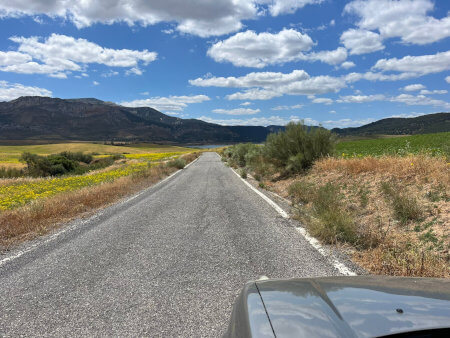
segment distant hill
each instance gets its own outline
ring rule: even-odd
[[[270,132],[284,127],[272,126],[268,127],[256,126],[223,126],[194,119],[184,119],[168,116],[152,108],[145,107],[137,108],[126,107],[92,98],[74,99],[63,99],[32,96],[34,97],[23,97],[7,102],[0,102],[0,140],[77,140],[106,141],[116,140],[125,141],[137,141],[179,143],[204,143],[262,142]]]
[[[26,96],[7,102],[0,102],[0,140],[56,141],[65,140],[151,142],[187,144],[214,144],[242,142],[263,142],[269,133],[283,130],[284,126],[223,126],[194,119],[182,119],[166,115],[152,108],[146,107],[133,108],[121,106],[111,102],[106,102],[93,98],[66,99],[32,96]],[[450,131],[450,113],[439,113],[412,118],[394,118],[384,119],[358,128],[333,129],[332,131],[340,135],[363,135],[383,134],[388,135],[417,134]]]
[[[334,128],[332,131],[342,136],[353,136],[376,135],[407,135],[433,133],[450,131],[450,113],[446,113],[429,114],[413,118],[386,118],[360,127],[352,128]]]

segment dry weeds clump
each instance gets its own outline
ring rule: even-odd
[[[27,205],[11,210],[7,210],[0,212],[0,249],[6,249],[18,242],[39,236],[76,217],[89,215],[94,211],[110,204],[129,194],[134,193],[159,181],[163,178],[176,171],[178,169],[168,167],[163,164],[150,167],[147,170],[136,172],[128,176],[121,177],[111,182],[107,182],[100,185],[87,187],[78,190],[61,193],[50,197],[37,200]],[[186,162],[190,162],[196,158],[199,154],[190,154],[183,157]]]
[[[274,182],[267,182],[271,189],[286,197],[290,196],[297,207],[299,218],[311,232],[328,242],[332,242],[333,237],[352,252],[355,260],[372,273],[393,275],[450,277],[449,261],[450,257],[450,194],[449,173],[450,167],[443,158],[426,157],[419,155],[406,158],[393,157],[340,159],[328,158],[318,161],[307,174],[291,179]],[[337,192],[342,198],[333,208],[335,214],[350,215],[349,224],[353,218],[357,238],[353,239],[342,236],[342,231],[321,219],[320,208],[317,204],[317,192],[328,184],[338,187]]]

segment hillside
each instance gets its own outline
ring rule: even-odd
[[[79,99],[62,99],[46,97],[22,97],[8,102],[0,102],[0,140],[65,140],[108,141],[112,140],[158,142],[187,143],[247,142],[262,142],[275,127],[245,126],[222,126],[193,119],[184,119],[168,116],[154,109],[146,107],[136,108],[126,107],[91,98]]]
[[[403,135],[422,134],[442,132],[446,132],[450,131],[450,113],[446,113],[429,114],[413,118],[387,118],[369,124],[354,128],[335,128],[331,130],[340,135],[345,136],[356,135],[360,136],[367,135]]]

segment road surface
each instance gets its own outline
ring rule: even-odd
[[[265,201],[241,181],[220,159],[215,153],[205,153],[193,164],[159,185],[149,189],[132,199],[108,208],[87,222],[79,220],[64,228],[58,236],[48,236],[27,244],[19,251],[10,253],[9,257],[18,256],[8,261],[2,255],[3,263],[0,267],[0,336],[82,336],[191,336],[219,337],[224,333],[235,297],[245,282],[263,275],[274,278],[338,275],[338,271],[295,230],[290,220],[283,218]],[[26,246],[34,246],[29,252]]]

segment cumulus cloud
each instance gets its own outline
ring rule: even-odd
[[[264,32],[259,34],[252,31],[241,32],[234,35],[225,40],[218,42],[211,46],[207,53],[212,58],[218,62],[230,62],[236,66],[244,66],[249,67],[262,68],[270,64],[276,64],[299,60],[303,58],[303,52],[310,50],[314,44],[311,38],[307,34],[303,34],[293,29],[285,29],[275,34]]]
[[[346,48],[350,50],[350,54],[355,54],[357,55],[369,53],[381,50],[385,48],[382,43],[381,35],[367,30],[359,29],[351,29],[346,31],[341,35],[340,39]]]
[[[342,96],[336,101],[339,103],[363,103],[368,102],[385,100],[385,96],[380,94],[376,95],[356,95]]]
[[[446,90],[428,90],[424,89],[420,91],[420,94],[425,95],[439,95],[446,94],[449,92]]]
[[[10,40],[18,44],[17,51],[0,52],[0,71],[30,74],[46,74],[53,77],[66,78],[68,73],[76,71],[84,73],[86,66],[90,64],[101,64],[111,67],[137,68],[141,64],[146,65],[157,59],[157,53],[146,50],[114,49],[104,47],[84,39],[77,39],[65,35],[53,34],[45,40],[38,37],[11,37]]]
[[[404,91],[417,91],[427,88],[424,85],[420,84],[410,84],[412,85],[408,85],[404,87],[403,88]]]
[[[217,114],[234,115],[253,115],[258,113],[259,111],[260,113],[260,109],[240,108],[236,108],[234,109],[214,109],[213,112]]]
[[[333,50],[329,50],[307,53],[315,44],[309,36],[293,29],[284,29],[277,33],[256,33],[250,30],[238,33],[222,41],[217,42],[210,47],[207,54],[217,62],[229,62],[236,66],[262,68],[269,65],[278,64],[295,61],[319,61],[333,65],[339,64],[345,61],[347,57],[347,50],[342,47]]]
[[[448,15],[440,19],[427,15],[434,10],[434,2],[430,0],[358,0],[348,3],[343,12],[356,15],[359,19],[357,26],[361,29],[373,31],[378,30],[382,38],[400,38],[402,42],[422,45],[438,41],[450,36],[450,16]]]
[[[303,105],[299,104],[295,105],[288,106],[290,105],[285,105],[277,106],[270,109],[276,111],[286,110],[299,109],[303,107]]]
[[[450,83],[450,76],[447,76],[445,79],[446,82],[449,83]]]
[[[162,22],[175,23],[176,28],[179,32],[197,35],[203,37],[222,35],[240,30],[243,26],[242,20],[255,19],[266,13],[274,16],[293,12],[308,4],[319,3],[323,0],[217,0],[213,1],[195,0],[186,1],[172,0],[154,0],[150,1],[136,0],[119,1],[115,0],[88,0],[80,1],[58,0],[35,0],[31,2],[18,0],[0,0],[0,17],[18,17],[27,15],[32,16],[44,14],[50,17],[60,17],[72,22],[79,28],[86,27],[96,23],[111,24],[119,22],[123,22],[131,26],[137,24],[144,26],[152,25]]]
[[[333,100],[329,98],[313,98],[311,102],[313,103],[329,105],[333,103]]]
[[[341,68],[348,69],[356,66],[354,62],[350,61],[347,61],[343,62],[340,66]]]
[[[387,59],[381,59],[377,61],[373,68],[383,71],[391,71],[398,72],[415,74],[418,76],[445,71],[450,69],[450,51],[430,55],[412,56],[406,56],[400,59],[395,58]]]
[[[199,103],[210,100],[209,96],[203,95],[196,95],[192,96],[180,96],[158,97],[154,97],[146,99],[142,99],[131,101],[125,101],[118,104],[128,107],[150,107],[164,112],[169,111],[182,111],[186,108],[188,104]]]
[[[241,106],[248,106],[252,104],[251,102],[247,101],[248,102],[244,102],[239,105]]]
[[[285,95],[308,95],[323,94],[331,92],[337,92],[346,86],[345,79],[328,76],[318,76],[312,77],[303,70],[294,70],[290,73],[270,72],[253,72],[241,77],[221,77],[207,76],[203,78],[199,78],[188,81],[192,85],[206,87],[251,88],[244,91],[231,94],[225,97],[230,100],[266,100]]]
[[[52,92],[46,89],[38,87],[28,86],[23,85],[18,83],[12,83],[5,81],[0,81],[0,101],[9,101],[17,98],[23,96],[52,96]]]

